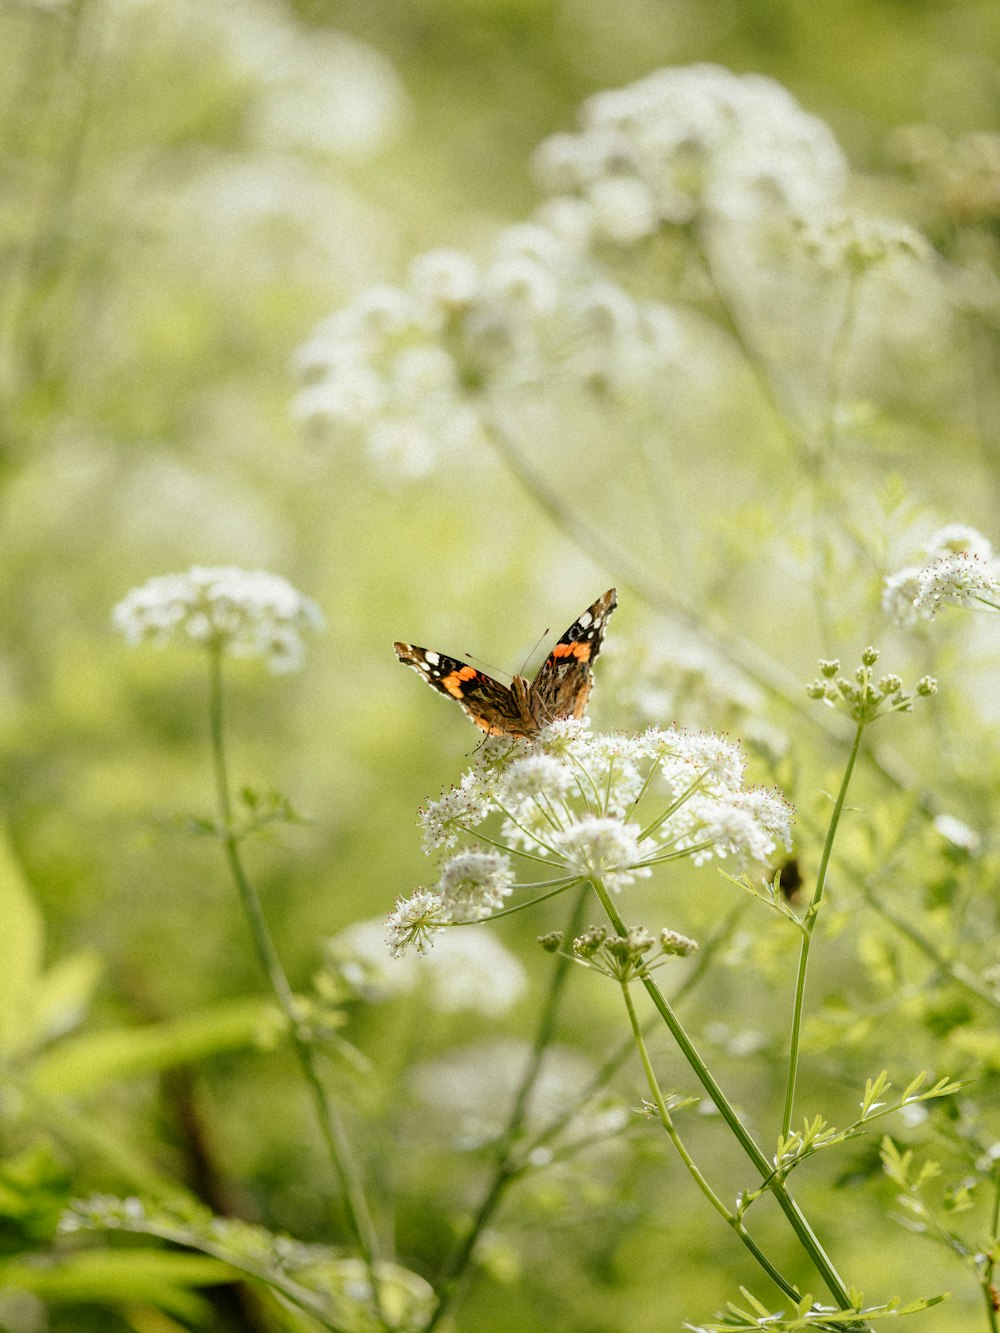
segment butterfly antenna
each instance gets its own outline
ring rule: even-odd
[[[501,676],[509,676],[511,673],[505,669],[497,667],[474,654],[470,652],[465,652],[465,660],[470,663],[486,669],[491,673]]]
[[[539,637],[527,655],[518,674],[524,677],[528,663],[534,655],[539,646],[550,633],[548,626]]]

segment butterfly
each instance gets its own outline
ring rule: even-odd
[[[393,645],[400,661],[418,671],[431,686],[458,702],[476,725],[490,735],[504,735],[530,739],[551,722],[572,717],[582,718],[592,686],[592,667],[603,640],[607,619],[618,603],[614,587],[597,600],[565,632],[531,681],[515,674],[509,687],[461,660],[399,641]]]

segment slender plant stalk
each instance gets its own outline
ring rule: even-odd
[[[581,1106],[585,1105],[602,1090],[633,1055],[634,1041],[630,1033],[604,1061],[580,1096],[578,1104],[566,1108],[526,1144],[522,1153],[522,1161],[529,1159],[534,1151],[549,1144],[566,1126]],[[748,900],[739,900],[733,909],[712,934],[699,952],[697,964],[689,972],[674,994],[674,1003],[689,993],[707,973],[712,957],[729,937],[739,918],[749,906]],[[658,1027],[660,1019],[653,1015],[641,1029],[644,1038]],[[522,1164],[517,1173],[522,1174],[527,1167]]]
[[[382,1315],[376,1269],[379,1253],[378,1238],[345,1128],[318,1070],[314,1049],[301,1032],[299,1009],[273,941],[258,896],[242,865],[238,836],[234,829],[225,742],[221,651],[216,646],[210,654],[210,730],[221,839],[225,855],[244,911],[259,961],[269,981],[286,1020],[291,1041],[315,1105],[318,1121],[340,1189],[347,1223],[369,1272],[374,1305],[382,1326],[389,1327]]]
[[[693,1180],[707,1200],[733,1230],[757,1262],[784,1294],[797,1302],[802,1295],[780,1272],[766,1256],[746,1230],[740,1218],[730,1210],[711,1187],[692,1158],[677,1131],[670,1114],[651,1063],[630,990],[630,983],[626,980],[620,984],[628,1013],[633,1036],[660,1121]]]
[[[600,527],[582,517],[522,452],[494,414],[488,414],[490,443],[512,475],[559,530],[590,557],[617,571],[619,586],[625,586],[654,610],[667,615],[696,632],[726,660],[735,666],[777,703],[792,710],[839,741],[845,736],[838,721],[825,710],[806,709],[800,685],[766,652],[750,640],[734,635],[731,627],[710,618],[702,607],[696,609],[682,600],[676,591],[654,576],[615,539],[606,535]],[[871,745],[865,751],[869,764],[895,789],[917,793],[918,808],[929,818],[938,813],[932,797],[922,788],[917,774],[903,764],[895,754]]]
[[[815,887],[812,898],[802,923],[802,936],[795,988],[784,1108],[782,1122],[782,1137],[788,1136],[792,1122],[799,1056],[806,981],[811,943],[819,911],[822,905],[831,855],[866,723],[860,720],[856,726],[854,739],[828,828]]]
[[[973,972],[962,964],[947,957],[935,943],[900,915],[896,913],[881,901],[870,887],[865,887],[863,891],[866,899],[873,909],[911,942],[933,962],[939,971],[955,984],[968,992],[995,1011],[1000,1011],[1000,999],[994,991],[981,982]]]
[[[987,1255],[982,1278],[982,1287],[990,1333],[1000,1333],[1000,1322],[997,1308],[998,1292],[993,1280],[996,1266],[996,1249],[1000,1239],[1000,1171],[994,1170],[994,1193],[991,1217],[990,1245]]]
[[[784,1213],[803,1248],[810,1258],[839,1307],[845,1311],[853,1308],[846,1286],[809,1223],[782,1180],[775,1176],[773,1162],[769,1161],[742,1122],[710,1071],[655,981],[648,974],[641,978],[647,992],[685,1058],[751,1162]],[[594,888],[616,931],[623,936],[627,935],[627,928],[607,890],[599,879],[593,879]],[[869,1325],[860,1319],[856,1328],[870,1332]]]
[[[510,1185],[522,1174],[523,1165],[515,1160],[514,1153],[525,1119],[528,1101],[537,1081],[546,1052],[553,1039],[561,998],[569,975],[570,959],[561,954],[555,961],[547,995],[539,1020],[530,1055],[515,1096],[507,1123],[497,1148],[494,1176],[465,1235],[445,1266],[438,1280],[439,1303],[425,1329],[429,1333],[439,1325],[454,1304],[474,1256],[476,1245]],[[577,896],[568,925],[568,934],[575,935],[579,929],[589,889],[587,882]]]

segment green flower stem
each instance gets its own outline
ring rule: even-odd
[[[601,1091],[618,1071],[624,1067],[633,1054],[634,1042],[631,1034],[606,1058],[580,1096],[578,1103],[568,1107],[556,1117],[529,1142],[523,1155],[529,1158],[534,1151],[549,1144],[566,1126],[581,1106],[585,1105]],[[741,900],[711,935],[699,952],[697,962],[674,993],[674,1003],[694,989],[708,971],[712,958],[730,937],[735,926],[749,905],[748,900]],[[644,1037],[658,1026],[660,1020],[653,1015],[641,1030]]]
[[[446,1264],[436,1284],[439,1296],[439,1303],[423,1333],[432,1333],[457,1299],[464,1276],[468,1274],[478,1241],[509,1187],[523,1171],[523,1166],[514,1158],[514,1151],[525,1120],[529,1097],[536,1084],[546,1052],[553,1039],[562,994],[569,975],[571,959],[561,954],[556,957],[547,995],[542,1010],[529,1058],[516,1093],[507,1123],[497,1148],[494,1176],[464,1237]],[[567,927],[570,937],[579,931],[590,885],[586,883],[576,899]]]
[[[996,1250],[1000,1237],[1000,1171],[994,1170],[994,1194],[991,1218],[990,1246],[987,1255],[982,1278],[982,1287],[987,1315],[987,1320],[990,1333],[1000,1333],[1000,1323],[996,1306],[998,1292],[993,1282],[996,1265]]]
[[[705,1063],[668,1002],[651,976],[642,975],[642,983],[682,1053],[749,1159],[784,1213],[803,1248],[810,1258],[840,1308],[846,1310],[853,1308],[846,1286],[813,1230],[782,1180],[774,1176],[774,1163],[769,1161],[741,1121]],[[591,880],[598,897],[616,930],[622,936],[627,935],[627,927],[602,882],[596,878]],[[871,1331],[866,1323],[859,1321],[857,1329]]]
[[[225,745],[221,650],[217,646],[210,652],[210,718],[211,744],[220,823],[220,834],[224,852],[248,923],[258,959],[270,983],[287,1023],[292,1043],[315,1104],[319,1124],[341,1192],[348,1224],[369,1272],[374,1302],[383,1327],[389,1327],[381,1316],[375,1266],[378,1260],[377,1234],[343,1123],[319,1073],[313,1048],[302,1033],[299,1009],[266,923],[260,900],[244,869],[239,851],[239,839],[234,830]]]
[[[857,722],[854,739],[827,832],[813,896],[802,923],[802,937],[795,989],[785,1099],[782,1123],[782,1137],[787,1138],[792,1122],[799,1056],[806,981],[812,937],[824,895],[828,870],[834,842],[842,814],[848,789],[859,752],[866,722],[862,720]]]
[[[623,980],[621,986],[635,1042],[660,1121],[693,1180],[711,1205],[734,1231],[742,1243],[781,1291],[795,1301],[801,1300],[801,1293],[777,1270],[748,1233],[739,1217],[730,1210],[713,1190],[688,1152],[674,1125],[652,1066],[631,994],[629,981]]]

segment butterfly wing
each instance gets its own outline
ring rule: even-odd
[[[550,721],[572,717],[579,718],[583,716],[592,685],[592,667],[602,644],[607,620],[617,604],[616,590],[612,588],[588,608],[562,636],[540,668],[532,684],[532,694],[540,725]]]
[[[458,702],[476,725],[489,735],[524,735],[524,720],[512,691],[506,686],[468,664],[440,653],[397,641],[393,646],[400,661],[416,670],[435,689]]]

